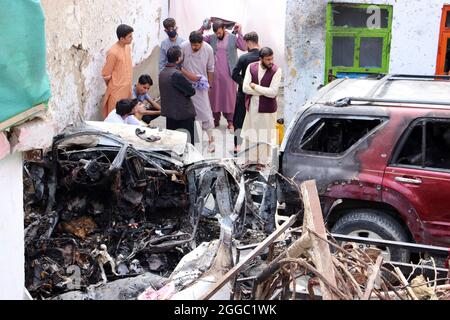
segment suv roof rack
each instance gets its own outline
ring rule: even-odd
[[[391,80],[400,79],[408,78],[406,79],[429,80],[450,80],[450,76],[448,75],[425,75],[407,74],[387,74],[389,75],[385,75]]]
[[[380,88],[384,86],[386,82],[390,81],[399,80],[450,80],[450,76],[434,75],[420,75],[410,74],[412,75],[406,74],[388,74],[379,80],[379,81],[367,94],[364,98],[371,99],[373,98]]]
[[[415,100],[388,99],[373,98],[355,97],[347,97],[338,100],[331,104],[332,106],[337,107],[343,107],[348,106],[352,104],[352,102],[356,102],[379,103],[403,104],[416,104],[425,105],[446,106],[450,106],[450,102],[440,101]]]

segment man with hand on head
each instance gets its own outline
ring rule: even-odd
[[[215,72],[210,97],[215,127],[219,126],[222,113],[226,119],[228,124],[228,129],[232,132],[234,131],[233,118],[235,110],[236,98],[236,85],[232,78],[232,72],[238,60],[238,56],[237,49],[243,51],[247,49],[246,44],[243,38],[241,25],[235,24],[233,33],[227,31],[225,24],[222,20],[217,19],[213,23],[213,34],[204,37],[205,42],[209,43],[214,51],[215,61]],[[202,27],[199,31],[203,31]]]
[[[143,105],[139,103],[137,99],[132,100],[130,99],[124,99],[117,102],[115,110],[111,111],[104,121],[108,123],[116,123],[134,125],[141,125],[141,123],[134,115],[138,112],[142,111]]]
[[[159,117],[161,113],[161,108],[159,104],[152,99],[148,93],[150,89],[153,84],[152,78],[148,75],[144,74],[139,77],[138,83],[134,86],[133,91],[133,96],[132,94],[133,99],[137,99],[140,103],[144,104],[145,108],[143,113],[139,113],[135,116],[143,121],[148,124],[152,121]]]

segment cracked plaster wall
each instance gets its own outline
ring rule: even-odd
[[[122,23],[128,24],[134,27],[133,62],[136,67],[135,71],[149,73],[155,82],[152,94],[158,97],[157,86],[157,63],[159,56],[159,46],[162,35],[162,20],[167,16],[168,8],[168,0],[41,0],[46,19],[47,53],[47,66],[51,82],[52,96],[49,105],[55,128],[60,131],[69,124],[84,120],[101,120],[101,102],[106,88],[101,75],[101,70],[104,64],[107,51],[117,40],[115,33],[116,27]],[[134,79],[139,75],[135,74]]]
[[[329,1],[319,0],[287,0],[286,25],[287,34],[286,39],[286,51],[287,69],[285,73],[285,98],[286,102],[285,117],[288,123],[294,118],[296,112],[302,109],[303,104],[316,93],[318,86],[324,83],[325,67],[326,6]],[[390,73],[430,74],[435,72],[442,8],[446,1],[436,0],[347,0],[333,2],[384,4],[393,5],[393,16],[392,37],[390,57]]]

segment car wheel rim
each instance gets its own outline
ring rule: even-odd
[[[391,252],[389,248],[384,246],[371,245],[369,244],[356,243],[357,246],[362,250],[369,248],[376,248],[380,250],[381,250],[381,257],[382,255],[384,261],[391,261]],[[372,231],[368,230],[360,229],[351,232],[347,235],[350,236],[357,237],[374,239],[379,240],[383,240],[383,238],[376,233]]]

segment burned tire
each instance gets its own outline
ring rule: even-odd
[[[409,240],[406,232],[396,220],[387,214],[381,211],[370,209],[354,209],[346,212],[334,225],[332,229],[332,233],[354,236],[381,239],[395,241],[408,242]],[[408,263],[409,261],[410,255],[408,251],[403,249],[394,249],[385,247],[375,246],[382,250],[385,260]]]

